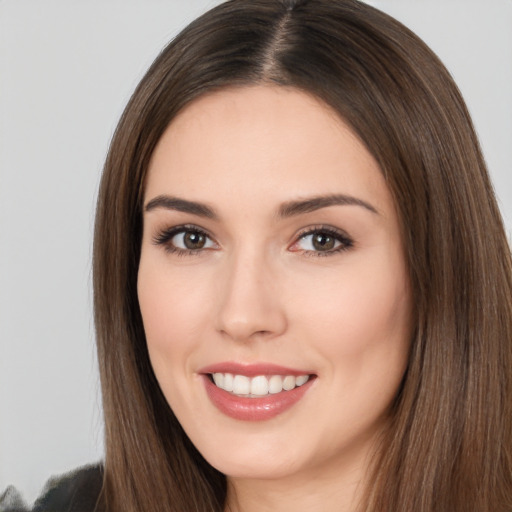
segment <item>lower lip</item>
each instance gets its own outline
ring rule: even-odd
[[[289,409],[301,399],[311,386],[314,378],[310,378],[306,383],[289,391],[284,391],[274,394],[270,394],[256,398],[251,398],[234,395],[217,387],[210,379],[208,375],[202,375],[208,396],[215,406],[224,414],[235,419],[245,421],[261,421],[268,420],[277,416]]]

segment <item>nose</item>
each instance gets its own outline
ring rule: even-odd
[[[259,338],[271,339],[285,332],[287,325],[287,320],[279,287],[279,280],[276,272],[271,269],[272,265],[262,256],[248,255],[234,255],[230,260],[226,261],[218,303],[217,324],[217,330],[226,336],[236,341],[247,341]]]

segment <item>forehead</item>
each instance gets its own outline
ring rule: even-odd
[[[213,194],[229,194],[235,191],[241,196],[263,195],[284,201],[289,196],[336,193],[350,194],[379,203],[389,201],[387,186],[376,162],[355,134],[333,109],[311,95],[292,88],[265,85],[224,89],[200,97],[183,109],[167,128],[156,147],[150,163],[146,194],[146,198],[163,193],[184,194],[195,199],[208,201]]]

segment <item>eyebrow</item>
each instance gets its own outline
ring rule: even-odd
[[[160,195],[149,201],[145,207],[145,211],[148,212],[158,208],[173,210],[185,213],[189,213],[198,216],[213,219],[218,219],[218,216],[214,210],[214,209],[206,205],[206,204],[165,195]]]
[[[317,196],[302,200],[290,201],[285,203],[279,208],[278,215],[282,218],[286,218],[315,211],[324,208],[331,206],[336,206],[353,205],[362,207],[377,215],[378,213],[377,209],[367,202],[361,199],[352,196],[341,194],[333,194],[335,195]]]
[[[352,196],[341,194],[335,194],[333,195],[322,195],[304,199],[285,202],[278,208],[278,218],[286,218],[312,212],[326,207],[335,206],[353,205],[362,207],[375,214],[378,214],[377,209],[367,202],[358,198]],[[165,195],[161,195],[154,198],[147,203],[144,209],[148,212],[159,208],[177,211],[215,220],[219,220],[219,216],[212,207],[202,203]]]

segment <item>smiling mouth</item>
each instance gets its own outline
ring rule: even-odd
[[[262,375],[251,377],[243,375],[228,373],[211,373],[209,376],[211,381],[219,388],[233,395],[243,397],[252,398],[256,398],[288,391],[292,390],[303,385],[308,382],[311,376],[306,374],[297,376],[289,375],[282,376],[280,375]]]

